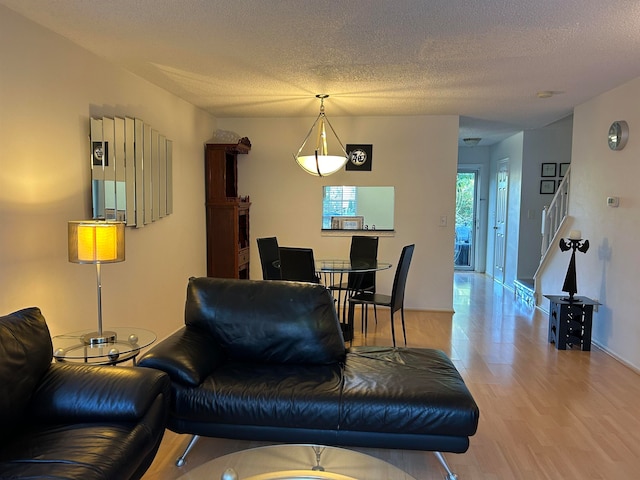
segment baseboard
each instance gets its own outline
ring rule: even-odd
[[[592,339],[592,345],[597,347],[599,349],[634,372],[640,375],[640,368],[637,367],[616,354],[598,342]]]

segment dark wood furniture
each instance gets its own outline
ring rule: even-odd
[[[205,151],[206,210],[207,234],[207,276],[223,278],[249,278],[250,243],[249,228],[249,197],[239,197],[237,186],[237,154],[248,154],[251,148],[250,140],[243,138],[236,144],[206,144]]]
[[[564,350],[568,347],[578,346],[585,351],[590,351],[591,347],[592,319],[593,308],[600,303],[587,297],[575,296],[572,302],[566,296],[552,295],[544,295],[550,300],[549,319],[548,341],[555,344],[557,349]]]

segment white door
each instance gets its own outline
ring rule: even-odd
[[[499,161],[497,167],[497,180],[496,184],[497,188],[494,233],[494,279],[502,283],[504,282],[504,277],[506,246],[507,212],[508,194],[509,160],[505,159]]]

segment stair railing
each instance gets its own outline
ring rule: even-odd
[[[541,256],[540,264],[542,264],[562,224],[568,213],[569,201],[570,179],[571,170],[569,166],[549,206],[545,206],[543,210],[542,221],[542,233]]]

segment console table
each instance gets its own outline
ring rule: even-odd
[[[590,351],[591,347],[592,319],[593,308],[600,303],[587,297],[577,296],[570,302],[567,296],[555,295],[543,295],[550,300],[548,339],[550,343],[555,343],[557,349],[564,350],[575,345],[580,347],[583,351]]]

